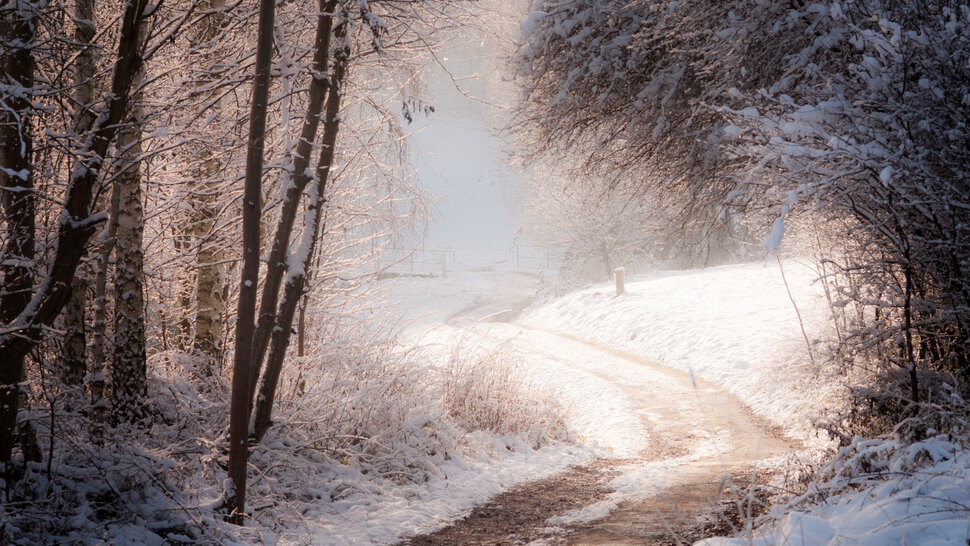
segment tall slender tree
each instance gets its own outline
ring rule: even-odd
[[[239,289],[229,428],[230,435],[229,472],[233,487],[228,499],[230,508],[229,521],[241,525],[244,521],[249,449],[248,445],[251,398],[250,387],[253,363],[252,344],[255,322],[259,269],[261,196],[267,109],[269,94],[275,12],[275,0],[260,0],[257,33],[256,58],[251,105],[244,194],[243,199],[243,259]]]
[[[329,74],[330,46],[333,35],[335,0],[320,0],[319,7],[321,14],[318,18],[314,43],[313,70],[314,75],[308,91],[308,104],[299,139],[293,154],[292,167],[284,174],[292,178],[292,183],[286,186],[282,207],[275,231],[267,268],[267,273],[261,297],[257,327],[253,340],[253,366],[250,387],[254,393],[273,329],[277,325],[280,288],[288,267],[287,257],[291,239],[304,191],[313,178],[310,168],[311,156],[317,137],[325,101],[336,79]],[[345,33],[346,29],[344,25],[340,32]],[[339,109],[339,98],[335,106]]]
[[[142,199],[142,177],[143,167],[142,126],[145,120],[142,91],[134,92],[126,124],[118,136],[119,173],[114,177],[113,190],[118,195],[112,199],[118,206],[112,208],[111,221],[114,225],[115,238],[114,319],[114,349],[111,371],[111,402],[112,420],[116,422],[134,422],[144,417],[145,398],[147,393],[147,374],[145,328],[144,274],[143,232],[144,228],[144,213]],[[146,71],[141,67],[134,76],[136,86],[142,86]],[[144,41],[144,27],[136,39]]]
[[[279,378],[291,336],[294,318],[300,300],[304,297],[312,260],[318,241],[325,208],[328,182],[332,176],[333,164],[340,121],[340,109],[351,51],[347,38],[347,20],[344,12],[344,20],[338,22],[332,33],[335,40],[333,69],[326,87],[327,98],[324,112],[323,137],[314,176],[315,185],[309,191],[307,197],[308,203],[304,220],[303,235],[298,252],[289,263],[282,299],[276,314],[269,353],[258,395],[253,432],[257,442],[263,437],[271,423],[272,410]],[[330,37],[333,24],[335,2],[328,1],[326,7],[321,0],[322,15],[318,24],[315,56],[322,64],[321,68],[326,69],[325,57],[330,54]],[[320,104],[310,103],[317,108],[311,114],[316,118],[320,118]],[[311,94],[314,89],[311,83]],[[308,109],[308,120],[311,113]]]
[[[222,362],[226,307],[225,290],[227,280],[225,260],[224,236],[219,233],[221,184],[220,173],[224,166],[224,159],[218,154],[219,142],[204,141],[195,146],[192,187],[189,197],[190,219],[188,231],[191,244],[195,250],[194,317],[192,332],[192,349],[204,359],[202,374],[213,375],[215,366]],[[225,19],[225,2],[221,0],[204,0],[199,3],[200,18],[189,32],[190,50],[196,66],[205,66],[205,59],[220,58],[223,54],[224,45],[218,42]],[[225,115],[216,90],[213,86],[217,78],[210,70],[201,70],[193,76],[193,86],[197,89],[196,98],[207,104],[207,118],[216,123]]]

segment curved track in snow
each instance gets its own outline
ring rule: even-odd
[[[750,473],[758,461],[783,456],[799,448],[725,390],[684,373],[637,356],[570,335],[501,321],[511,319],[527,304],[520,295],[487,300],[451,317],[449,323],[491,342],[511,344],[535,372],[540,385],[544,374],[568,374],[590,386],[590,392],[618,392],[624,404],[598,408],[595,393],[589,398],[577,397],[574,390],[563,394],[563,406],[572,408],[570,420],[587,440],[616,449],[616,456],[569,470],[551,478],[518,486],[474,511],[469,517],[436,533],[409,539],[411,544],[633,544],[677,543],[679,534],[722,491],[724,478]]]

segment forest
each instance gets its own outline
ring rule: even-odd
[[[455,460],[475,459],[484,430],[528,451],[577,442],[554,396],[518,379],[517,356],[501,349],[483,353],[461,338],[445,351],[401,341],[402,327],[386,316],[383,288],[402,246],[414,251],[430,204],[409,163],[413,127],[439,116],[427,76],[457,45],[493,36],[504,43],[488,70],[515,90],[498,117],[510,164],[530,173],[520,203],[522,232],[542,248],[557,249],[554,294],[610,279],[618,266],[650,273],[768,260],[784,270],[791,257],[810,262],[825,304],[826,335],[799,332],[813,368],[845,387],[839,407],[812,424],[834,442],[821,461],[857,448],[858,438],[882,438],[908,446],[942,435],[959,447],[969,439],[966,398],[970,390],[970,19],[970,5],[958,0],[625,1],[443,2],[436,0],[166,0],[5,0],[0,7],[0,241],[0,543],[315,543],[307,523],[334,517],[326,503],[436,481]]]

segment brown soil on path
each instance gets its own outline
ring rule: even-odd
[[[547,479],[523,484],[493,498],[485,504],[473,510],[471,514],[461,521],[438,532],[413,538],[403,543],[418,546],[440,545],[523,544],[544,537],[545,521],[568,510],[577,509],[606,497],[610,491],[604,483],[616,473],[610,471],[610,461],[598,461],[588,466],[572,467],[568,471]]]
[[[611,491],[606,483],[618,473],[614,468],[636,462],[629,459],[602,459],[585,466],[575,467],[555,476],[515,487],[477,508],[467,517],[437,532],[407,539],[401,544],[410,546],[521,545],[533,543],[544,546],[577,545],[688,545],[707,536],[731,533],[737,526],[737,484],[745,487],[751,475],[720,475],[715,481],[682,483],[646,499],[622,503],[606,517],[592,522],[556,527],[546,523],[549,518],[605,499]],[[678,450],[666,451],[662,449],[638,461],[646,463],[649,457],[660,460],[682,455]]]
[[[682,484],[668,489],[662,494],[639,501],[623,503],[606,518],[584,525],[574,526],[569,535],[559,544],[580,545],[689,545],[702,538],[733,533],[738,528],[739,520],[735,483],[745,483],[736,477],[726,476],[716,482]]]

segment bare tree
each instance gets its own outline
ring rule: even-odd
[[[565,257],[563,267],[568,273],[589,276],[588,268],[591,264],[596,273],[591,277],[597,279],[612,279],[615,267],[622,266],[633,268],[650,257],[656,260],[662,251],[657,237],[662,221],[659,211],[651,210],[638,195],[621,191],[591,177],[579,182],[563,177],[550,169],[536,169],[543,173],[530,183],[530,194],[524,207],[523,234],[543,245],[562,249]]]
[[[114,179],[114,193],[111,221],[114,225],[114,246],[116,258],[114,286],[115,303],[114,330],[114,350],[111,372],[112,397],[111,402],[112,417],[115,422],[136,422],[145,416],[147,388],[147,375],[145,325],[143,229],[144,231],[144,213],[142,199],[143,148],[141,127],[144,122],[143,94],[140,90],[133,94],[126,125],[119,134],[118,143],[120,168]],[[138,86],[144,85],[145,72],[143,66],[135,73],[134,80]],[[144,42],[144,31],[142,27],[137,39]]]
[[[251,401],[250,389],[252,370],[254,366],[252,341],[254,332],[259,271],[261,192],[267,107],[269,92],[274,22],[276,5],[274,0],[261,0],[259,6],[256,59],[251,106],[246,168],[245,191],[243,198],[243,260],[238,301],[235,351],[229,424],[230,437],[229,474],[234,487],[229,497],[230,514],[229,521],[240,525],[244,522],[247,476],[249,421]]]
[[[334,24],[333,19],[337,1],[320,2],[319,8],[321,12],[317,23],[312,71],[316,74],[310,84],[307,109],[299,139],[294,152],[292,171],[286,174],[292,177],[292,182],[286,186],[285,194],[269,257],[266,277],[262,293],[257,327],[253,340],[254,351],[252,377],[250,387],[254,393],[272,330],[276,324],[278,315],[277,310],[281,284],[288,267],[287,258],[291,238],[304,191],[312,179],[309,168],[313,146],[316,140],[325,101],[332,88],[334,78],[329,75],[330,46]],[[323,185],[329,172],[329,163],[323,166]],[[329,121],[335,130],[336,119]],[[335,105],[339,110],[339,99],[335,99]]]
[[[220,195],[219,173],[224,166],[224,159],[213,150],[213,144],[206,142],[199,145],[194,175],[195,186],[190,194],[191,220],[189,229],[196,251],[194,322],[192,348],[208,360],[203,366],[203,373],[212,375],[214,367],[222,361],[226,306],[225,296],[226,274],[224,239],[219,233]],[[224,48],[218,41],[225,19],[225,3],[221,0],[206,0],[198,6],[203,15],[191,30],[190,41],[192,55],[200,65],[206,59],[220,59]],[[193,78],[200,95],[206,99],[210,118],[216,120],[224,115],[216,89],[211,87],[218,80],[210,71],[203,71]]]
[[[513,123],[526,164],[540,163],[540,157],[554,157],[571,169],[571,178],[580,184],[590,176],[606,180],[625,191],[632,187],[648,187],[650,197],[662,199],[659,208],[666,211],[671,231],[678,230],[684,265],[705,265],[742,256],[753,237],[734,214],[751,200],[745,191],[730,180],[736,158],[723,152],[725,122],[712,105],[739,105],[736,89],[760,89],[780,70],[780,64],[757,60],[774,39],[786,39],[787,30],[770,32],[767,40],[744,40],[752,32],[767,32],[763,21],[788,10],[781,5],[745,0],[704,4],[607,1],[606,5],[585,0],[537,3],[524,24],[523,38],[516,60],[518,79],[526,95]]]
[[[315,186],[307,193],[308,204],[298,253],[286,269],[287,278],[272,332],[271,346],[257,401],[253,436],[259,441],[271,425],[271,414],[277,386],[289,342],[296,310],[304,295],[311,264],[317,244],[326,202],[327,184],[332,174],[338,132],[340,124],[340,105],[345,92],[344,83],[351,53],[347,37],[347,21],[338,22],[334,29],[333,14],[318,23],[314,64],[315,71],[322,74],[326,71],[332,35],[335,40],[333,71],[328,81],[317,83],[318,90],[311,83],[311,98],[307,119],[320,119],[323,104],[322,97],[326,95],[326,107],[324,111],[323,136],[314,178]],[[321,4],[322,13],[327,13],[335,7],[336,3],[328,0],[328,5]],[[312,134],[317,131],[304,126],[305,134]],[[310,182],[306,175],[297,175],[306,179],[303,186]],[[279,248],[285,252],[287,244]],[[306,147],[305,152],[309,155],[310,149]],[[277,228],[278,235],[283,226]]]
[[[826,237],[818,246],[834,303],[855,317],[838,321],[856,326],[840,336],[839,361],[863,362],[882,373],[875,381],[907,385],[893,405],[913,415],[926,397],[919,373],[936,372],[955,375],[966,386],[970,300],[964,267],[970,252],[965,242],[968,133],[965,120],[968,74],[967,10],[963,5],[872,0],[805,6],[742,0],[712,4],[617,2],[603,4],[576,0],[540,3],[527,21],[517,66],[529,100],[519,116],[541,152],[556,157],[579,156],[579,174],[610,172],[620,187],[643,183],[670,196],[688,219],[744,218],[741,242],[765,241],[769,250],[778,250],[787,229],[807,224]]]

